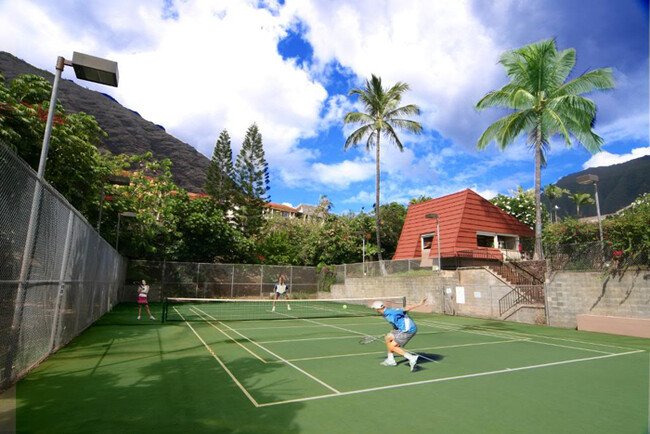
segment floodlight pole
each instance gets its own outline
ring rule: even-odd
[[[17,340],[22,321],[24,300],[26,296],[26,288],[31,266],[31,259],[36,237],[44,177],[56,105],[61,74],[65,66],[78,66],[79,71],[75,68],[77,76],[87,68],[92,69],[96,72],[106,72],[113,75],[110,83],[102,83],[117,86],[117,64],[112,62],[90,56],[81,55],[79,66],[58,55],[57,59],[50,102],[43,140],[37,175],[35,183],[33,196],[22,259],[11,329],[10,348],[5,369],[5,380],[9,383],[13,374],[12,357],[17,351]],[[110,63],[114,70],[103,71],[102,67]],[[100,82],[97,78],[79,77],[86,80]],[[74,53],[73,58],[80,55],[80,53]],[[96,64],[98,60],[105,63]],[[87,59],[90,59],[90,64]]]

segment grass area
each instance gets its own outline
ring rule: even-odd
[[[292,319],[289,312],[279,311],[287,320],[223,321],[213,318],[208,308],[187,306],[200,321],[168,323],[136,320],[135,305],[120,305],[17,384],[17,424],[19,432],[201,432],[356,433],[372,431],[542,433],[554,432],[591,433],[638,433],[648,431],[649,340],[506,322],[414,313],[419,332],[407,347],[427,358],[413,374],[403,361],[396,367],[379,366],[386,354],[382,342],[359,346],[360,336],[385,334],[389,327],[380,316]],[[160,306],[153,306],[154,315],[160,317]]]

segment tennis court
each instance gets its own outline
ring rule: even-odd
[[[415,373],[401,357],[397,367],[379,366],[386,355],[382,340],[360,346],[361,337],[383,335],[390,329],[385,320],[355,302],[325,303],[311,307],[292,301],[291,310],[281,300],[271,316],[271,302],[265,301],[259,308],[223,306],[209,303],[185,303],[167,306],[168,323],[135,321],[135,305],[121,304],[17,384],[17,423],[19,432],[116,432],[297,432],[358,433],[379,430],[409,430],[413,432],[597,432],[638,433],[648,431],[649,340],[505,322],[413,313],[419,332],[406,348],[423,356]],[[236,320],[246,310],[263,319]],[[154,305],[154,313],[158,318],[164,309]]]

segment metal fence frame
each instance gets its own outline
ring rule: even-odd
[[[31,369],[84,330],[118,302],[118,291],[124,279],[126,262],[109,244],[100,237],[82,215],[69,204],[65,198],[46,182],[39,179],[35,171],[6,146],[0,142],[0,388],[7,388]],[[40,193],[32,236],[27,234],[35,191]]]

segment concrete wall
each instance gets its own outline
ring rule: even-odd
[[[576,315],[581,314],[600,315],[633,318],[650,318],[650,270],[628,270],[624,275],[612,276],[606,276],[601,272],[566,271],[550,273],[546,276],[547,299],[550,325],[561,327],[575,328],[577,324]]]

